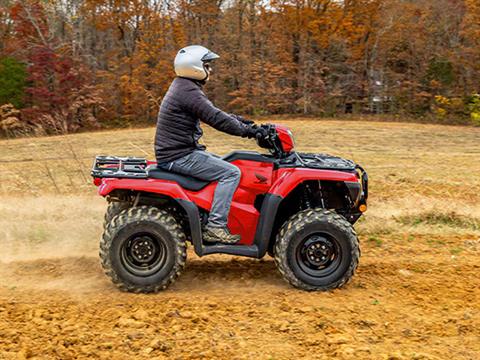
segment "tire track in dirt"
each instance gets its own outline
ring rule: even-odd
[[[1,358],[106,358],[140,356],[152,358],[265,358],[288,359],[293,357],[319,359],[335,357],[348,359],[387,358],[407,359],[478,358],[480,326],[478,301],[480,292],[477,279],[478,267],[472,262],[478,254],[473,252],[452,264],[447,262],[445,257],[396,258],[372,247],[361,260],[358,273],[345,288],[327,293],[308,293],[293,289],[281,279],[272,260],[254,260],[215,256],[198,260],[190,251],[186,270],[174,285],[165,292],[148,295],[138,295],[119,292],[103,274],[97,258],[92,256],[72,257],[4,263],[0,265],[0,339]]]
[[[97,257],[89,256],[69,257],[0,263],[1,276],[0,285],[6,287],[14,283],[15,288],[48,289],[48,281],[65,281],[61,286],[51,288],[67,292],[76,292],[83,289],[90,293],[102,292],[102,286],[109,291],[115,289],[104,275]],[[244,283],[247,289],[252,286],[251,282],[256,283],[261,283],[260,287],[268,286],[276,288],[290,288],[288,284],[284,283],[272,259],[260,260],[223,257],[218,255],[200,259],[189,250],[189,257],[185,271],[174,285],[176,291],[188,291],[211,287],[221,282],[223,291],[231,284],[233,292]],[[374,262],[362,263],[353,283],[363,284],[364,279],[371,283],[380,282],[385,283],[401,276],[411,282],[424,274],[422,281],[433,280],[437,277],[444,278],[447,274],[466,276],[480,272],[480,264],[465,262],[458,262],[454,264],[446,259],[439,263],[440,259],[433,263],[429,261],[429,257],[413,259],[378,259]],[[85,286],[78,286],[83,283],[92,285],[90,290]],[[451,285],[449,280],[443,282]]]

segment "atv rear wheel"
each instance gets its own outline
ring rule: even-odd
[[[107,225],[100,244],[100,255],[102,267],[114,284],[124,291],[149,293],[162,290],[174,282],[184,268],[186,259],[186,249],[185,234],[173,216],[165,210],[147,206],[140,206],[124,210],[110,221]]]
[[[109,202],[106,212],[104,216],[104,222],[103,226],[104,230],[106,228],[108,223],[117,215],[124,210],[127,209],[131,207],[131,203],[124,201],[111,201],[113,202]]]
[[[294,286],[301,289],[311,291],[319,290],[324,291],[341,287],[348,282],[356,270],[360,256],[358,238],[351,224],[343,217],[332,211],[321,209],[308,209],[300,212],[291,217],[281,228],[277,237],[274,250],[274,257],[276,264],[284,279]]]

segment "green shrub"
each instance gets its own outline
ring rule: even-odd
[[[480,126],[480,94],[473,94],[468,100],[468,110],[470,115],[471,121],[472,121],[474,125]]]
[[[429,64],[426,76],[426,80],[429,82],[433,80],[437,81],[446,86],[450,86],[454,82],[455,78],[454,70],[452,64],[449,60],[441,59],[433,59]]]
[[[25,65],[13,58],[9,57],[0,58],[0,105],[11,103],[18,109],[23,107],[23,103],[24,93],[27,82],[27,74]]]
[[[444,122],[450,123],[454,122],[467,124],[470,123],[477,126],[480,126],[480,94],[475,94],[463,98],[455,97],[448,97],[440,95],[435,95],[435,101],[432,108],[436,116]],[[452,119],[456,119],[456,121],[452,121]]]

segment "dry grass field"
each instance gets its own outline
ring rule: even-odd
[[[293,129],[299,151],[326,152],[354,159],[368,170],[371,180],[369,210],[356,227],[361,241],[362,255],[358,272],[345,288],[327,293],[308,293],[293,289],[281,279],[271,258],[256,260],[217,255],[200,259],[190,252],[186,271],[173,286],[163,293],[148,295],[121,294],[102,273],[97,256],[105,202],[97,196],[88,174],[95,154],[135,155],[152,157],[153,128],[92,133],[44,138],[0,141],[0,359],[133,359],[294,359],[480,359],[480,128],[352,121],[280,121]],[[253,142],[220,134],[206,128],[205,141],[210,151],[224,154],[234,149],[255,149]]]

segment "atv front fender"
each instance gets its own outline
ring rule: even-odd
[[[309,180],[328,181],[351,182],[359,183],[356,173],[352,173],[339,171],[317,169],[305,168],[282,168],[277,171],[277,177],[270,190],[269,193],[284,197],[285,197],[300,184]]]

